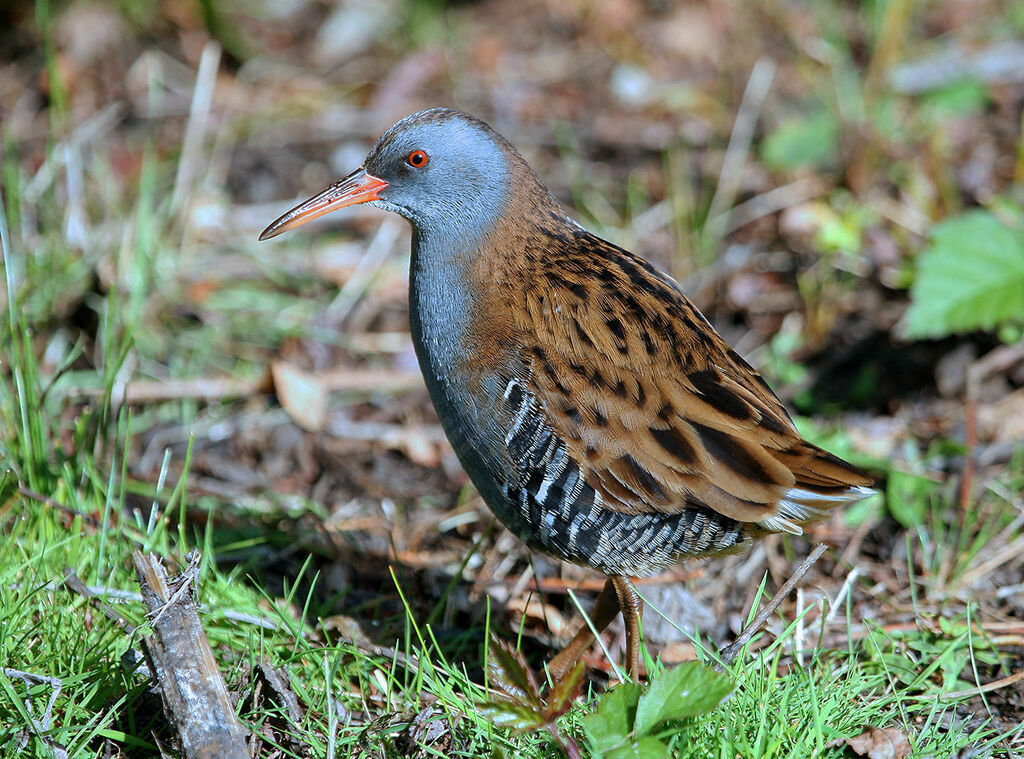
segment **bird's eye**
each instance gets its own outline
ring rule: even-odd
[[[415,150],[407,156],[406,160],[409,165],[415,168],[422,168],[428,163],[429,157],[425,151],[421,150]]]

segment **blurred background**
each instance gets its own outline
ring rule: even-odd
[[[923,612],[960,619],[968,610],[1010,636],[1024,621],[1024,271],[1022,110],[1024,106],[1024,2],[957,0],[866,2],[594,0],[273,0],[9,0],[0,7],[0,127],[5,230],[1,440],[3,506],[41,496],[100,517],[111,507],[106,481],[121,483],[116,507],[124,519],[173,504],[190,530],[206,536],[224,570],[249,573],[275,594],[318,569],[317,614],[334,619],[348,637],[393,642],[403,606],[388,566],[393,566],[417,615],[433,620],[443,644],[477,666],[487,599],[502,630],[521,629],[538,662],[547,643],[567,635],[576,613],[566,589],[591,597],[602,579],[530,553],[499,526],[472,490],[444,438],[416,369],[407,323],[408,226],[376,209],[352,208],[272,242],[256,243],[259,231],[290,206],[357,167],[378,134],[403,115],[435,105],[455,106],[481,117],[510,140],[580,223],[668,270],[726,338],[770,380],[810,438],[877,475],[883,495],[851,508],[809,536],[837,546],[815,580],[833,590],[856,569],[850,593],[856,617],[898,630]],[[807,543],[773,538],[746,556],[686,567],[641,589],[671,619],[719,644],[734,636],[765,572],[776,588]],[[693,657],[693,645],[660,616],[647,615],[645,635],[669,662]],[[1024,705],[1012,689],[991,696],[1003,725],[1021,721]],[[1020,639],[1016,649],[993,670],[1021,663]]]

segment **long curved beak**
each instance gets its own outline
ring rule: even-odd
[[[322,192],[288,211],[268,226],[259,236],[260,241],[269,239],[337,209],[379,199],[379,192],[388,186],[387,182],[367,172],[361,167],[342,180],[332,184]]]

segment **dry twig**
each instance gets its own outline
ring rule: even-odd
[[[823,553],[828,547],[824,544],[818,544],[797,568],[783,586],[773,597],[752,622],[744,628],[734,642],[720,651],[720,662],[715,666],[720,671],[732,661],[743,647],[755,634]]]
[[[728,211],[732,206],[739,189],[750,146],[761,111],[775,74],[776,64],[768,58],[761,58],[754,64],[732,130],[723,163],[718,184],[708,210],[709,230],[716,239],[720,238],[728,226]]]
[[[47,684],[52,688],[50,697],[40,719],[36,719],[32,713],[31,696],[27,695],[23,703],[29,718],[32,731],[52,750],[55,759],[68,759],[69,755],[65,747],[53,740],[48,734],[52,727],[52,714],[56,701],[62,690],[63,683],[60,678],[46,676],[10,668],[3,668],[2,673],[6,678],[22,680],[29,689],[36,684]],[[28,737],[22,733],[21,748],[24,748],[28,741]]]
[[[945,693],[941,696],[943,700],[955,700],[993,691],[1013,685],[1024,680],[1024,669],[1023,669],[1011,675],[989,683],[957,691]]]
[[[19,485],[19,493],[25,497],[43,504],[48,507],[62,512],[70,516],[81,518],[83,522],[92,527],[100,527],[100,521],[96,518],[60,503],[53,499],[45,495],[36,492],[24,486]]]

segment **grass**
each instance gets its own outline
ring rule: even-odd
[[[300,594],[301,576],[280,598],[267,594],[239,571],[219,568],[209,534],[195,534],[179,523],[175,497],[164,496],[153,515],[132,520],[107,518],[98,529],[45,503],[18,493],[9,475],[3,484],[2,526],[5,538],[0,558],[0,661],[3,667],[61,679],[61,688],[46,729],[39,728],[52,687],[45,683],[27,685],[9,674],[0,677],[0,751],[5,755],[51,756],[58,744],[74,756],[101,756],[112,747],[155,753],[155,739],[172,740],[142,676],[131,672],[125,655],[139,643],[60,583],[66,571],[72,570],[133,625],[146,625],[130,563],[130,552],[137,547],[152,551],[181,566],[183,552],[195,544],[205,549],[201,585],[202,619],[245,723],[286,756],[332,756],[362,756],[398,756],[417,713],[448,721],[441,733],[445,756],[549,756],[554,745],[544,734],[520,735],[496,729],[475,710],[487,693],[467,676],[465,664],[450,661],[430,628],[407,616],[408,633],[392,656],[371,655],[358,645],[325,639],[312,593]],[[668,725],[658,735],[679,756],[842,756],[834,742],[858,733],[863,725],[905,725],[914,738],[915,756],[948,756],[969,745],[986,755],[1007,744],[982,720],[967,723],[941,695],[965,684],[959,679],[969,661],[992,663],[999,648],[970,634],[969,617],[961,615],[932,630],[927,624],[897,634],[869,624],[863,642],[839,651],[814,649],[800,667],[789,654],[798,626],[794,619],[767,645],[740,657],[728,669],[737,686],[730,700],[701,720]],[[117,513],[106,505],[122,499],[117,466],[106,472],[87,466],[78,471],[74,489],[55,479],[46,489],[87,513]],[[259,686],[255,672],[263,662],[284,671],[305,713],[298,720]],[[562,732],[587,745],[580,719],[603,697],[591,693],[562,720]],[[166,492],[187,493],[185,479]]]

